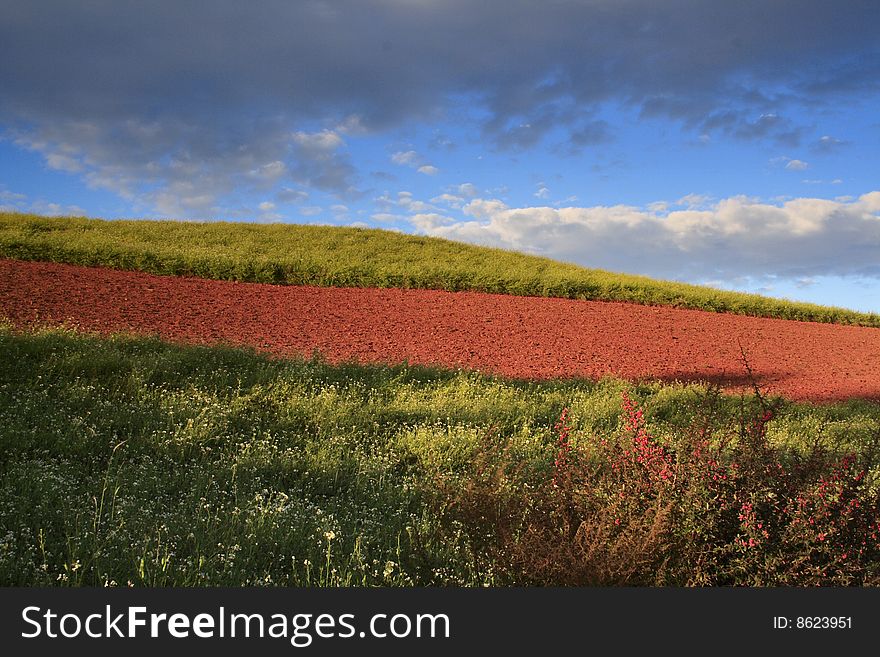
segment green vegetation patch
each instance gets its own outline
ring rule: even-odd
[[[800,539],[774,525],[775,552],[749,552],[748,539],[763,540],[758,522],[770,522],[777,500],[803,494],[804,504],[862,504],[854,519],[876,517],[880,406],[866,402],[815,406],[754,397],[727,396],[700,386],[625,383],[620,380],[524,382],[466,372],[407,366],[332,366],[319,360],[278,360],[242,349],[175,346],[153,339],[120,336],[106,339],[59,330],[26,333],[0,328],[0,585],[498,585],[524,583],[730,584],[871,583],[878,575],[878,543],[857,552],[871,528],[841,529],[838,543],[815,535]],[[763,464],[735,487],[683,486],[696,436],[721,460]],[[643,445],[680,456],[672,480],[621,457],[643,434],[651,436]],[[586,569],[584,553],[557,548],[583,544],[581,526],[598,527],[587,537],[616,547],[608,553],[622,563],[637,563],[640,568],[622,573],[612,563]],[[830,501],[815,493],[849,453],[862,477]],[[602,522],[585,525],[556,515],[560,508],[592,510],[597,498],[617,500]],[[769,479],[758,472],[777,461],[803,476]],[[636,544],[664,557],[665,568],[647,567]],[[754,503],[757,516],[742,525],[743,503]],[[566,576],[608,571],[606,578],[567,580]],[[777,570],[800,559],[805,565],[795,573]],[[558,422],[564,409],[568,427],[563,442]],[[823,528],[841,513],[819,517]],[[556,490],[573,496],[561,505]],[[520,559],[528,553],[544,566]],[[617,458],[625,468],[605,467]],[[625,411],[625,394],[635,406]],[[637,498],[617,495],[639,490]]]
[[[168,275],[190,275],[213,279],[298,285],[419,288],[455,291],[467,290],[516,295],[633,302],[757,316],[879,327],[880,315],[769,298],[592,269],[515,252],[381,230],[281,224],[207,223],[168,221],[107,221],[83,218],[55,218],[0,212],[0,257],[118,268]]]

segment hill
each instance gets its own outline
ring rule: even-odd
[[[0,258],[45,261],[143,271],[163,275],[188,275],[221,280],[342,287],[419,288],[458,291],[466,290],[515,295],[618,301],[796,320],[880,327],[880,315],[777,299],[588,268],[516,252],[382,230],[304,225],[92,219],[80,217],[47,217],[14,213],[0,213]]]

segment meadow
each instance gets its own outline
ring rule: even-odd
[[[880,406],[862,401],[825,405],[796,404],[761,394],[726,395],[711,387],[601,380],[516,381],[470,372],[407,366],[329,365],[318,358],[281,360],[243,349],[173,345],[151,338],[120,335],[106,339],[63,329],[20,331],[2,325],[0,339],[0,585],[187,586],[218,585],[389,586],[462,585],[871,585],[880,580]]]
[[[503,294],[621,301],[768,317],[880,327],[880,315],[776,299],[587,268],[522,253],[481,247],[441,239],[370,229],[299,225],[210,222],[104,220],[68,217],[50,217],[0,212],[0,257],[46,261],[144,271],[155,274],[198,276],[203,278],[297,285],[420,288],[456,291],[469,290]]]

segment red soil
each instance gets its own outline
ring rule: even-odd
[[[750,384],[740,347],[760,384],[769,392],[800,400],[825,401],[853,398],[880,399],[880,329],[759,318],[620,303],[421,290],[298,287],[214,281],[37,262],[0,260],[0,313],[18,327],[66,323],[103,334],[129,330],[189,343],[228,343],[249,345],[279,356],[319,352],[330,361],[401,362],[464,367],[524,378],[621,376],[632,379],[649,378],[689,381],[716,381],[733,390]]]

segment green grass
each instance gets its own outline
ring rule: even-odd
[[[279,224],[203,223],[169,221],[107,221],[83,218],[52,218],[12,213],[0,213],[0,257],[58,262],[144,271],[157,274],[191,275],[214,279],[301,285],[422,288],[456,291],[469,290],[517,295],[622,301],[789,319],[880,327],[880,315],[775,299],[586,268],[514,252],[380,230]]]
[[[719,430],[734,429],[750,399],[714,395],[699,386],[626,383],[618,380],[526,382],[489,377],[477,373],[406,366],[329,365],[319,360],[277,360],[242,349],[175,346],[154,339],[119,336],[107,339],[60,330],[23,333],[0,327],[0,585],[395,585],[487,585],[507,583],[475,557],[473,537],[447,523],[436,497],[443,483],[466,477],[487,441],[504,438],[508,454],[521,469],[543,471],[552,466],[556,444],[552,428],[562,409],[569,407],[576,437],[615,435],[622,430],[621,393],[626,391],[644,407],[651,432],[664,444],[674,445],[712,399],[711,423]],[[777,417],[768,425],[768,438],[776,448],[800,454],[819,440],[831,452],[862,451],[880,431],[880,406],[866,402],[816,406],[778,401]]]

